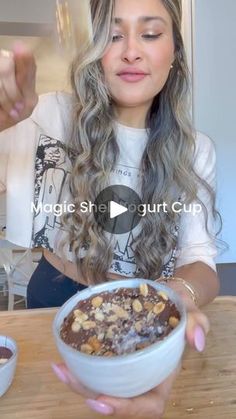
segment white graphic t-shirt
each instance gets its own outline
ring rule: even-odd
[[[0,191],[6,190],[7,198],[7,239],[23,247],[44,247],[54,251],[58,242],[62,237],[61,223],[60,216],[51,211],[51,207],[62,203],[68,199],[68,181],[75,156],[67,153],[65,146],[70,132],[71,99],[69,94],[57,93],[43,95],[31,117],[6,131],[0,133]],[[176,267],[197,261],[202,261],[215,269],[214,259],[216,252],[214,240],[206,233],[203,214],[181,213],[180,224],[176,228],[176,247],[167,255],[163,268],[163,273],[167,276],[171,275]],[[148,135],[146,130],[127,127],[116,123],[114,127],[120,152],[118,162],[111,172],[110,185],[125,185],[133,189],[140,195],[141,182],[140,173],[140,162],[147,143]],[[109,271],[126,276],[135,276],[136,270],[133,242],[141,227],[141,222],[130,233],[113,235],[114,251],[113,260]],[[215,153],[213,145],[209,138],[199,133],[196,139],[196,147],[195,170],[213,186],[215,182]],[[200,190],[198,194],[208,209],[209,205],[209,198],[204,190]],[[48,212],[42,211],[32,211],[32,202],[35,208],[41,205],[48,208]],[[209,211],[209,230],[214,232],[212,219]]]

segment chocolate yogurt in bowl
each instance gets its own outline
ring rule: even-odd
[[[13,353],[10,349],[4,346],[0,346],[0,366],[4,364],[12,357]]]
[[[74,309],[72,310],[64,321],[61,328],[60,335],[64,342],[73,348],[89,355],[104,356],[115,356],[128,354],[144,348],[152,344],[165,338],[178,324],[180,320],[180,314],[175,305],[164,291],[157,292],[154,288],[147,284],[143,283],[139,287],[133,288],[120,288],[116,289],[112,292],[105,291],[78,302]]]
[[[161,383],[177,366],[181,358],[185,345],[185,338],[186,316],[184,305],[178,295],[168,287],[150,280],[142,279],[130,279],[100,284],[79,292],[64,304],[59,310],[54,320],[53,330],[58,350],[72,374],[90,389],[96,392],[118,397],[132,397],[146,392]]]
[[[17,345],[14,339],[8,336],[0,335],[0,397],[4,395],[9,388],[12,383],[14,376],[16,367],[18,352]]]

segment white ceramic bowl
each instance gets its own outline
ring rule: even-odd
[[[186,313],[182,301],[174,291],[167,287],[150,280],[140,279],[129,279],[104,283],[96,286],[90,287],[78,293],[71,298],[60,308],[55,317],[53,324],[53,331],[57,347],[63,359],[73,376],[80,380],[86,387],[100,394],[104,394],[119,397],[133,397],[144,393],[155,387],[171,374],[178,364],[184,351],[185,343]],[[76,350],[65,343],[60,337],[60,328],[65,318],[73,309],[78,302],[100,292],[111,291],[115,289],[124,287],[131,288],[139,287],[140,283],[146,283],[158,290],[163,290],[175,304],[181,315],[181,320],[175,329],[162,341],[157,342],[143,349],[130,354],[111,357],[88,355]]]
[[[0,397],[7,391],[11,384],[13,380],[17,361],[18,351],[16,341],[11,338],[7,336],[1,336],[0,334],[0,346],[3,346],[8,348],[11,350],[13,354],[11,358],[4,364],[0,365]]]

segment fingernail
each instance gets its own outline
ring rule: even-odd
[[[16,109],[16,110],[21,111],[24,109],[24,103],[22,102],[16,102],[14,106]]]
[[[199,326],[197,326],[194,331],[194,342],[196,349],[200,352],[202,352],[204,350],[205,346],[205,335],[203,329]]]
[[[12,119],[17,120],[19,119],[19,113],[16,111],[18,110],[12,109],[9,114],[10,115]]]
[[[56,364],[52,363],[51,366],[54,372],[59,379],[61,381],[66,384],[68,384],[68,382],[69,382],[67,377],[64,373]]]
[[[110,406],[95,400],[89,399],[87,399],[86,402],[87,405],[93,410],[99,413],[106,415],[110,415],[114,413],[114,408]]]

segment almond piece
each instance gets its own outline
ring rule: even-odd
[[[93,347],[92,349],[91,345],[87,344],[82,344],[80,348],[81,352],[88,354],[91,354],[93,351]]]
[[[143,307],[141,303],[138,299],[135,299],[132,304],[133,310],[138,313],[142,311]]]
[[[75,309],[73,312],[74,316],[76,317],[80,317],[83,313],[80,309]]]
[[[168,294],[167,296],[166,292],[162,291],[159,291],[158,294],[161,298],[162,296],[162,300],[163,299],[166,301],[168,301]]]
[[[144,308],[148,311],[150,312],[150,310],[151,312],[154,306],[154,304],[148,301],[145,301],[144,304]]]
[[[153,312],[151,311],[149,311],[147,317],[147,322],[149,323],[153,320],[155,316]]]
[[[95,319],[99,321],[103,321],[105,317],[103,313],[102,312],[99,312],[95,313]]]
[[[82,323],[82,328],[85,330],[89,330],[96,327],[96,322],[89,320],[86,321]]]
[[[74,320],[75,321],[81,323],[82,323],[88,319],[89,318],[88,315],[82,312],[80,313],[82,314],[77,315]]]
[[[113,315],[111,315],[107,317],[107,321],[109,322],[113,322],[113,323],[117,321],[118,319],[117,315],[115,314]]]
[[[91,302],[93,307],[95,308],[99,308],[103,302],[103,298],[99,296],[97,296],[93,298]]]
[[[179,323],[179,319],[173,316],[172,315],[169,319],[169,325],[173,328],[175,328]]]
[[[116,325],[113,325],[109,326],[109,327],[106,334],[106,338],[111,339],[113,339],[114,335],[114,330],[116,329]]]
[[[120,318],[128,319],[129,316],[127,311],[125,310],[121,307],[115,304],[112,304],[111,309],[112,310],[113,310],[116,315]]]
[[[81,328],[81,324],[79,322],[75,321],[74,321],[71,326],[71,330],[75,333],[77,333]]]
[[[147,297],[148,293],[148,287],[146,283],[142,284],[141,284],[139,288],[140,288],[140,294],[145,297]]]
[[[160,303],[155,304],[153,308],[153,312],[157,315],[161,313],[165,308],[165,304],[162,302],[158,302]]]
[[[96,353],[97,352],[100,350],[101,347],[101,344],[96,336],[94,336],[96,335],[92,336],[88,339],[88,343]]]

